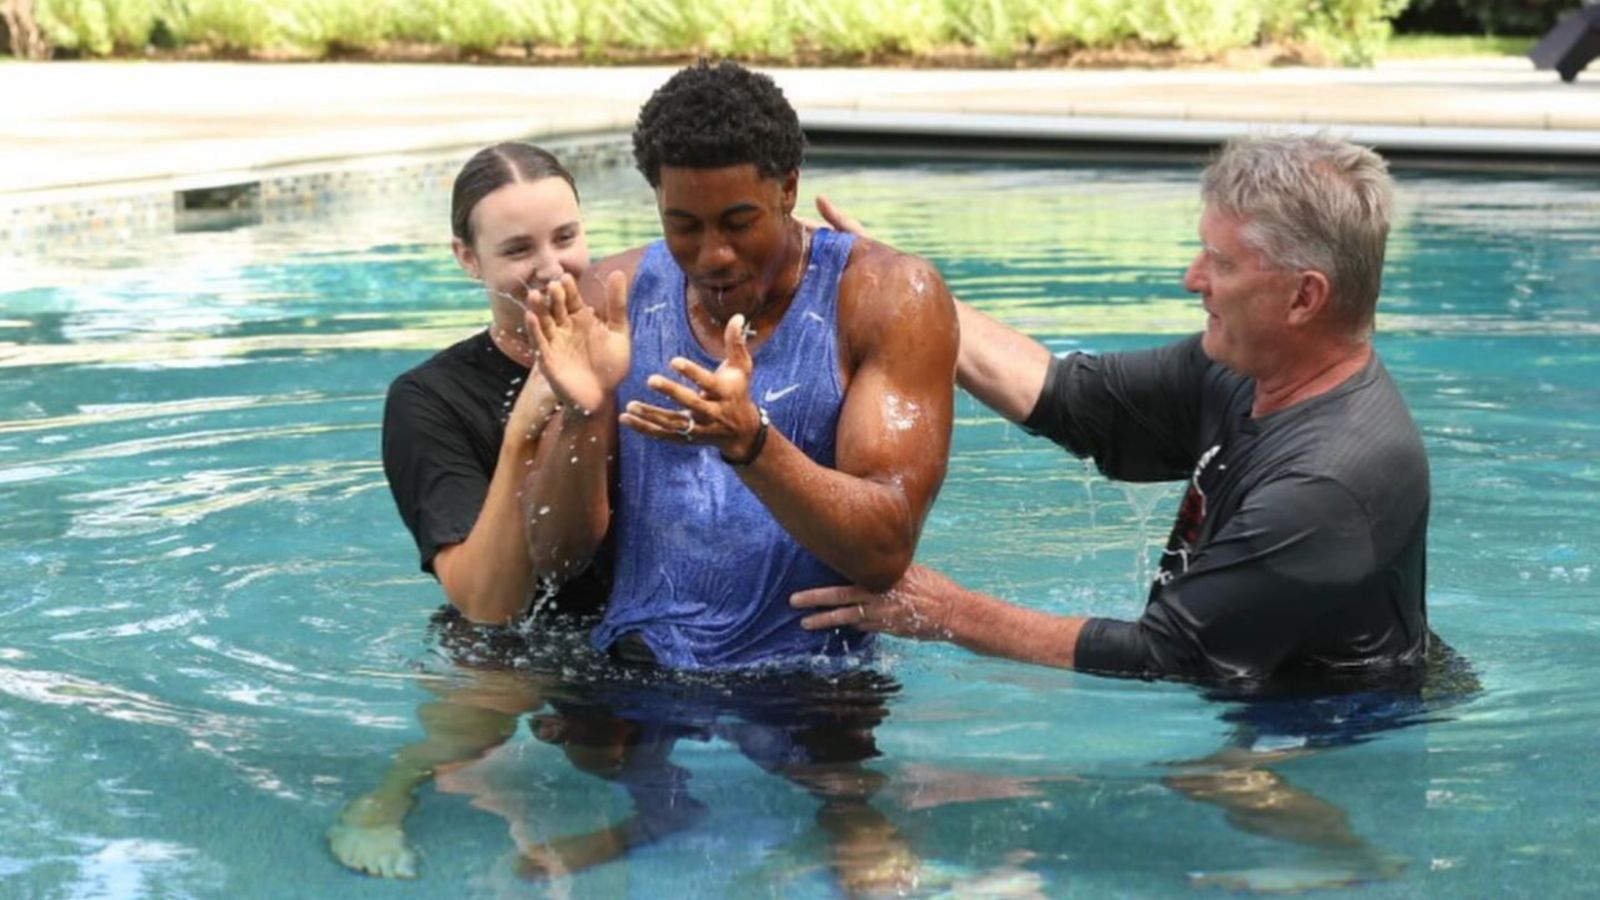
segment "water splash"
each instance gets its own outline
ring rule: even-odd
[[[1157,506],[1173,492],[1172,485],[1166,483],[1152,484],[1138,484],[1127,482],[1113,482],[1126,498],[1132,511],[1135,528],[1135,552],[1134,583],[1141,591],[1147,586],[1151,578],[1150,558],[1152,546],[1149,524]]]
[[[892,430],[904,432],[915,428],[922,419],[922,409],[917,403],[906,400],[894,394],[886,394],[884,398],[884,422]]]

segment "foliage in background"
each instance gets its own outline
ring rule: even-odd
[[[1287,18],[1269,22],[1269,27],[1284,37],[1296,37],[1330,50],[1343,62],[1354,65],[1371,65],[1390,33],[1392,19],[1403,11],[1410,0],[1344,0],[1344,2],[1311,2],[1300,4],[1282,4],[1282,11]]]
[[[445,55],[521,50],[524,55],[577,56],[593,60],[712,55],[774,63],[918,58],[953,54],[968,64],[998,64],[1108,48],[1167,51],[1208,56],[1271,42],[1314,47],[1333,59],[1352,64],[1369,63],[1406,0],[845,0],[627,0],[82,0],[39,0],[39,17],[57,46],[83,55],[136,54],[148,47],[227,54],[311,56],[392,52],[394,45],[436,48]]]
[[[46,38],[56,47],[77,51],[87,55],[109,55],[115,52],[138,51],[146,46],[161,14],[162,0],[37,0],[35,14]]]

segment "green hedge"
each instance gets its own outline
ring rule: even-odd
[[[471,54],[513,47],[571,50],[597,62],[615,54],[672,56],[702,54],[778,63],[822,59],[863,59],[957,51],[997,63],[1076,50],[1133,47],[1211,55],[1272,41],[1309,45],[1344,63],[1369,63],[1405,0],[1057,0],[750,0],[732,4],[719,0],[275,0],[38,0],[38,17],[57,47],[84,55],[137,54],[150,45],[218,53],[320,55],[345,52],[382,52],[397,42]]]
[[[164,11],[162,0],[37,0],[35,11],[39,26],[49,41],[56,47],[96,55],[142,50],[148,43]]]

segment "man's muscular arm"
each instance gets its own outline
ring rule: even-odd
[[[953,375],[958,345],[956,318],[948,290],[933,265],[871,241],[860,241],[841,281],[839,305],[842,363],[848,383],[838,426],[836,470],[816,465],[781,434],[772,433],[753,464],[738,468],[742,479],[802,545],[855,583],[882,591],[895,583],[911,564],[921,527],[945,475],[953,418]],[[749,447],[748,440],[728,451],[734,458]]]

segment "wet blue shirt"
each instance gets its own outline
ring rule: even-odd
[[[763,664],[809,666],[866,647],[870,637],[852,629],[808,633],[798,625],[802,613],[789,607],[789,595],[803,589],[846,584],[846,580],[793,539],[712,446],[663,442],[621,427],[618,495],[613,523],[616,553],[614,583],[603,621],[593,632],[593,644],[602,651],[630,632],[640,636],[663,666],[684,669],[727,669]],[[771,426],[821,466],[834,467],[838,420],[844,396],[837,340],[837,296],[854,238],[825,229],[815,233],[809,264],[793,302],[769,339],[756,350],[750,397],[770,415]],[[661,241],[648,247],[635,275],[628,302],[633,348],[630,373],[618,389],[618,408],[634,400],[664,406],[670,402],[644,384],[652,373],[673,376],[667,362],[678,355],[713,370],[722,362],[709,356],[693,336],[688,317],[685,276]]]

